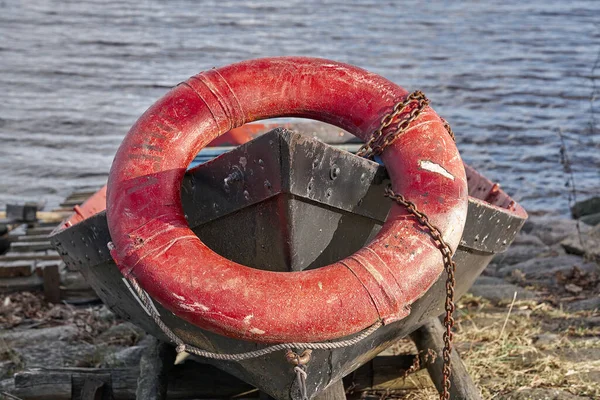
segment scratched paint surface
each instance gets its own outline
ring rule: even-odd
[[[328,1],[170,1],[30,0],[0,1],[0,210],[6,202],[47,198],[49,206],[57,204],[75,186],[100,187],[106,180],[112,159],[125,133],[143,111],[172,86],[201,70],[255,57],[293,54],[325,57],[361,66],[384,76],[410,90],[421,89],[432,99],[435,109],[453,124],[463,158],[485,175],[501,182],[504,188],[529,209],[567,212],[566,177],[559,162],[559,127],[565,134],[581,197],[600,192],[600,152],[596,117],[596,135],[591,134],[590,98],[593,92],[592,67],[600,49],[600,2],[593,0],[550,2],[543,0],[493,2],[469,1],[459,2],[431,1],[424,8],[420,2]],[[596,92],[596,108],[600,107],[600,92]]]

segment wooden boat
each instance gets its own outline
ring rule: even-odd
[[[349,143],[326,144],[319,140],[348,140],[339,130],[325,130],[314,138],[283,129],[276,129],[256,139],[189,170],[183,184],[182,201],[190,227],[214,251],[237,262],[256,268],[280,271],[295,271],[318,268],[351,254],[370,241],[382,226],[392,202],[381,194],[389,181],[384,167],[374,162],[360,158],[341,148],[354,150],[357,144]],[[104,211],[96,213],[102,206],[104,191],[80,208],[51,238],[66,263],[79,269],[107,306],[124,319],[130,320],[158,338],[169,341],[147,313],[110,256],[107,245],[111,240]],[[454,259],[457,264],[457,298],[464,294],[495,254],[506,250],[525,221],[526,215],[523,209],[494,184],[465,164],[470,194],[466,227]],[[429,318],[443,314],[445,276],[444,275],[415,303],[406,318],[381,328],[358,345],[342,349],[315,351],[307,368],[307,388],[311,395],[323,390],[375,356],[400,337],[406,336]],[[296,398],[295,377],[281,353],[273,353],[263,357],[239,362],[206,360],[219,368],[255,386],[277,399]],[[175,316],[155,301],[155,306],[168,325],[190,344],[216,352],[230,353],[250,351],[267,346],[252,342],[231,338],[198,328]],[[243,156],[253,168],[225,190],[224,182],[238,163]],[[334,163],[340,170],[339,177],[332,181],[330,167]],[[326,161],[317,166],[312,165],[316,157]],[[208,150],[211,155],[219,154],[219,147]],[[311,191],[307,191],[308,182],[313,182]]]
[[[352,66],[321,59],[293,57],[252,60],[201,73],[178,86],[153,105],[133,126],[115,157],[106,193],[106,214],[97,212],[104,207],[102,191],[83,206],[51,238],[66,263],[79,268],[101,298],[114,311],[160,339],[176,343],[179,352],[187,350],[278,399],[311,398],[378,354],[392,343],[443,312],[447,289],[443,269],[456,262],[456,296],[463,295],[493,256],[507,248],[526,219],[525,211],[492,183],[461,162],[451,131],[420,91],[410,93],[383,78]],[[373,156],[380,155],[387,168],[334,146],[332,137],[309,137],[278,128],[185,172],[192,158],[206,143],[247,122],[283,116],[305,117],[335,124],[366,142]],[[280,351],[288,348],[298,350],[314,347],[310,361],[287,357]],[[398,206],[384,195],[388,186],[411,203],[395,194]],[[231,135],[238,143],[251,135]],[[233,356],[252,351],[252,358]]]

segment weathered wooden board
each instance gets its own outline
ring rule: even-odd
[[[45,226],[47,227],[35,226],[37,227],[32,227],[27,229],[26,234],[28,236],[35,236],[42,235],[46,236],[52,232],[55,228],[54,226]]]
[[[61,299],[60,280],[59,264],[52,264],[54,265],[49,265],[43,268],[42,279],[43,277],[43,288],[44,292],[45,300],[51,303],[60,303]]]
[[[22,253],[18,253],[10,252],[4,255],[0,256],[0,262],[18,261],[31,260],[43,261],[56,260],[61,260],[61,259],[58,253],[54,251],[49,251],[41,253],[30,252]]]
[[[7,278],[0,278],[0,293],[8,293],[20,291],[34,291],[41,290],[43,286],[43,282],[42,278],[34,274],[30,276],[25,277]]]
[[[26,277],[32,275],[35,267],[36,262],[32,260],[16,260],[14,261],[0,261],[0,278],[5,278]]]
[[[59,210],[57,211],[39,211],[35,214],[39,222],[40,221],[48,223],[52,223],[56,224],[60,222],[72,212],[72,210]],[[0,219],[6,219],[7,217],[6,212],[0,210]]]
[[[43,242],[48,240],[48,235],[46,234],[39,234],[37,235],[29,234],[29,230],[28,230],[26,235],[18,236],[15,242]]]
[[[28,252],[41,251],[52,250],[53,248],[48,239],[43,241],[23,242],[15,242],[11,243],[10,250],[12,252]]]
[[[10,393],[24,400],[70,400],[73,392],[73,381],[81,382],[87,378],[105,377],[109,372],[113,395],[116,400],[132,400],[136,398],[136,391],[140,368],[106,369],[80,368],[69,368],[47,369],[38,368],[27,370],[16,374],[14,380],[14,388],[10,388]],[[251,386],[209,365],[192,363],[174,366],[169,376],[168,393],[168,399],[205,398],[230,398],[238,394],[253,390]]]
[[[66,368],[48,369],[34,368],[15,374],[14,388],[10,388],[10,393],[24,400],[37,400],[41,399],[62,400],[71,399],[75,381],[80,383],[88,379],[94,379],[110,383],[115,400],[127,400],[136,398],[136,390],[140,390],[138,385],[147,385],[140,393],[147,393],[149,388],[154,389],[158,386],[151,375],[140,378],[140,368],[103,369],[85,368]],[[370,390],[414,390],[432,385],[426,370],[421,370],[408,376],[404,376],[404,371],[412,366],[415,355],[406,356],[379,356],[362,366],[351,375],[345,378],[343,384],[339,380],[318,396],[319,400],[336,400],[343,399],[344,387],[351,387],[350,391],[354,397],[360,397],[360,393]],[[238,398],[259,397],[258,390],[236,378],[210,365],[193,362],[187,362],[171,368],[168,378],[168,388],[167,395],[169,399],[196,398],[230,398],[236,395],[242,395]],[[141,368],[148,374],[153,368]],[[159,370],[165,367],[157,364]]]
[[[442,368],[443,364],[442,351],[444,347],[443,337],[444,327],[438,318],[432,318],[411,334],[411,337],[422,354],[427,354],[428,350],[432,350],[438,355],[433,362],[426,363],[431,378],[440,393],[442,390],[442,381],[443,377]],[[450,398],[453,400],[482,400],[481,394],[469,375],[457,352],[454,349],[451,354],[451,366],[452,370],[451,379]]]

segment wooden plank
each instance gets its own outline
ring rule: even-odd
[[[55,226],[48,226],[44,227],[40,226],[35,226],[37,227],[32,227],[27,229],[26,234],[27,235],[35,236],[42,235],[48,236],[55,228]]]
[[[108,372],[103,374],[98,373],[92,376],[74,376],[72,380],[72,395],[71,400],[113,400],[112,389],[111,374]]]
[[[43,286],[43,280],[38,276],[36,274],[26,277],[4,278],[0,278],[0,293],[9,293],[19,291],[32,291],[41,290]]]
[[[65,201],[59,204],[60,208],[72,208],[77,205],[81,205],[87,199],[83,198],[79,199],[75,198],[75,199],[67,201]]]
[[[61,301],[73,304],[85,304],[99,301],[99,298],[93,289],[80,273],[69,271],[67,268],[61,275],[61,293],[60,295]]]
[[[432,318],[422,326],[411,334],[412,339],[415,343],[421,354],[428,354],[429,350],[433,351],[438,355],[432,363],[429,359],[426,365],[432,380],[439,392],[442,393],[442,368],[443,364],[442,351],[444,346],[443,337],[444,328],[441,322],[436,318]],[[454,349],[451,354],[451,363],[452,369],[451,380],[450,399],[455,400],[482,400],[481,394],[479,390],[473,382],[459,356]]]
[[[15,375],[15,389],[11,393],[25,400],[53,399],[58,400],[71,399],[72,382],[98,377],[107,382],[106,374],[110,374],[113,394],[116,400],[136,399],[136,389],[142,385],[153,385],[152,379],[157,379],[155,374],[146,374],[145,379],[140,379],[140,367],[108,369],[80,368],[30,369]],[[167,393],[169,399],[202,398],[228,398],[243,393],[245,398],[258,396],[258,392],[249,385],[228,374],[208,365],[189,361],[183,364],[174,366],[169,374]],[[380,356],[372,360],[344,379],[346,386],[353,385],[353,393],[358,394],[367,390],[382,391],[417,389],[433,385],[424,369],[405,377],[402,373],[413,365],[414,356]],[[343,383],[337,383],[318,396],[318,400],[342,399]]]
[[[32,275],[35,267],[36,262],[32,260],[16,260],[18,261],[0,262],[0,278],[4,278],[25,277]]]
[[[68,215],[72,214],[74,210],[73,209],[72,207],[67,207],[63,208],[57,208],[52,211],[54,213],[62,215]]]
[[[73,213],[68,213],[70,214],[64,214],[64,218],[59,221],[52,220],[44,221],[40,221],[29,227],[54,227],[54,228],[61,222],[72,214]]]
[[[48,241],[48,234],[43,234],[37,235],[29,234],[29,232],[27,232],[28,234],[20,236],[16,238],[15,242],[39,242]]]
[[[136,400],[136,393],[137,381],[140,374],[140,367],[131,368],[99,369],[93,368],[58,368],[54,369],[36,368],[29,369],[15,374],[12,394],[24,400],[70,400],[74,381],[110,374],[113,395],[115,400]],[[174,366],[169,376],[168,399],[211,398],[230,398],[239,394],[253,391],[251,386],[212,366],[193,362],[187,362],[183,364]]]
[[[50,250],[54,249],[50,242],[51,241],[38,241],[34,242],[15,242],[11,243],[10,250],[12,252],[29,252]]]
[[[91,196],[96,193],[98,189],[94,190],[85,189],[83,190],[77,190],[70,193],[67,197],[67,199],[69,199],[77,197],[83,197],[87,198]]]
[[[20,261],[31,260],[47,261],[52,260],[62,260],[57,252],[32,253],[29,253],[8,253],[4,255],[0,256],[0,262]]]
[[[52,211],[38,211],[36,214],[37,220],[48,223],[58,223],[67,217],[72,213],[72,210],[59,210]],[[5,211],[0,211],[0,219],[6,219],[7,217]]]
[[[51,265],[48,265],[43,268],[43,286],[44,294],[46,301],[57,304],[61,302],[60,277],[59,265],[55,264]]]

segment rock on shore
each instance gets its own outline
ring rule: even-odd
[[[513,243],[505,253],[499,254],[494,258],[482,276],[476,282],[471,291],[475,295],[486,298],[494,302],[510,302],[516,290],[518,299],[532,299],[540,296],[551,297],[559,305],[563,303],[566,309],[577,310],[592,310],[600,308],[600,226],[591,227],[567,218],[552,216],[534,216],[529,219]]]

